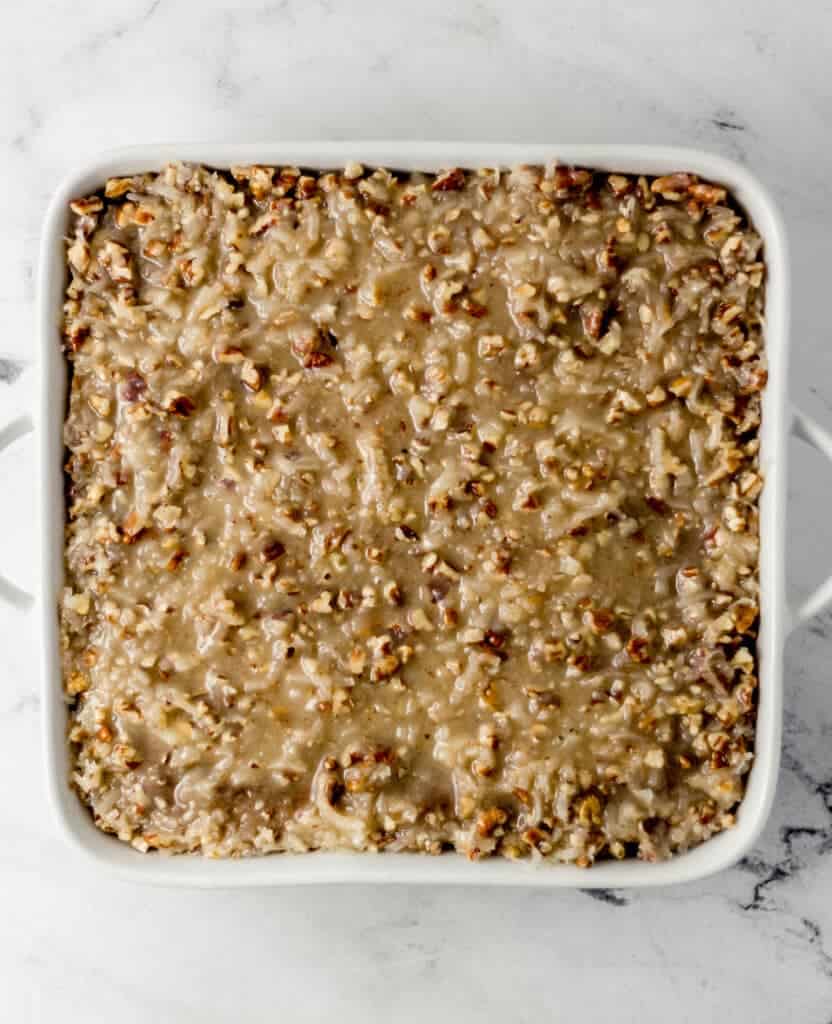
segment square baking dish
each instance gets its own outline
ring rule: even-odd
[[[780,215],[762,186],[745,169],[728,160],[696,150],[642,146],[403,143],[289,143],[150,145],[120,150],[90,160],[61,183],[50,204],[43,232],[38,295],[39,350],[37,364],[39,387],[33,427],[37,433],[40,532],[39,587],[34,602],[40,641],[48,788],[59,826],[66,839],[90,858],[130,879],[158,884],[219,887],[344,882],[385,883],[523,885],[592,888],[660,885],[698,879],[737,862],[748,850],[761,832],[773,802],[780,753],[783,643],[787,632],[832,600],[832,580],[828,580],[793,615],[786,610],[784,592],[786,442],[789,429],[832,458],[832,438],[809,419],[787,407],[788,275],[786,243]],[[89,813],[69,787],[66,712],[61,683],[57,605],[63,578],[64,485],[62,428],[66,404],[67,371],[59,340],[65,280],[64,236],[67,229],[69,199],[100,188],[106,178],[157,169],[173,159],[223,168],[246,163],[291,164],[315,170],[339,167],[349,160],[403,170],[437,171],[442,168],[542,164],[552,160],[601,170],[660,175],[683,169],[727,186],[745,209],[763,239],[767,271],[765,343],[770,377],[764,394],[760,463],[765,482],[760,509],[761,548],[760,565],[759,702],[754,763],[735,827],[670,860],[653,864],[634,861],[600,862],[588,870],[560,864],[534,864],[493,860],[471,863],[458,856],[431,857],[410,853],[338,853],[286,854],[239,860],[212,860],[194,855],[143,854],[97,829]],[[5,447],[33,425],[26,417],[0,430],[0,447]],[[23,606],[33,599],[0,577],[0,599]]]

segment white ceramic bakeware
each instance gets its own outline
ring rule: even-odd
[[[831,577],[796,612],[786,608],[784,592],[785,501],[787,436],[790,430],[832,458],[832,436],[787,404],[788,310],[788,260],[782,220],[768,195],[748,170],[725,159],[699,151],[641,146],[309,142],[297,143],[138,146],[94,158],[64,180],[53,197],[44,228],[39,275],[39,394],[33,422],[37,436],[40,525],[40,566],[35,599],[0,578],[0,599],[20,605],[33,604],[39,630],[48,786],[61,831],[72,844],[92,860],[134,880],[164,884],[220,887],[342,882],[519,885],[574,887],[636,887],[680,882],[702,877],[736,862],[758,838],[774,799],[780,751],[782,704],[782,652],[785,635],[832,600]],[[472,863],[453,855],[315,853],[220,861],[185,855],[142,854],[98,829],[68,784],[68,758],[65,734],[66,714],[60,678],[57,603],[63,575],[64,496],[62,426],[65,410],[67,375],[60,343],[61,306],[66,281],[64,247],[69,200],[101,187],[106,178],[157,169],[174,158],[222,168],[244,163],[292,164],[314,169],[336,168],[351,160],[398,169],[432,171],[449,167],[506,166],[553,161],[607,170],[658,175],[684,169],[728,186],[746,210],[764,239],[768,269],[766,328],[769,380],[763,401],[761,460],[765,481],[761,502],[761,625],[759,638],[760,684],[755,760],[735,827],[689,852],[663,863],[602,862],[588,870],[570,866],[491,861]],[[26,417],[0,430],[0,447],[5,447],[33,425]]]

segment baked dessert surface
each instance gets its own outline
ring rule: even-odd
[[[586,866],[604,857],[658,859],[689,848],[732,824],[752,761],[755,723],[760,400],[766,377],[762,332],[764,276],[760,238],[725,190],[683,173],[652,179],[560,167],[397,174],[352,165],[337,173],[307,174],[293,168],[240,167],[224,172],[174,163],[160,172],[109,181],[101,193],[73,202],[64,329],[72,382],[66,424],[68,495],[65,589],[60,610],[74,785],[101,827],[138,848],[223,856],[320,849],[407,850],[554,859]]]

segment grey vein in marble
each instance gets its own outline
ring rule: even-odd
[[[149,22],[162,4],[164,0],[149,0],[139,11],[81,39],[77,45],[77,49],[88,56],[93,56],[125,38]]]
[[[22,372],[24,368],[24,364],[16,360],[0,357],[0,383],[7,384],[11,384],[15,382]]]

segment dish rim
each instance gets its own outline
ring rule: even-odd
[[[784,577],[786,462],[789,280],[786,236],[780,212],[764,187],[747,169],[727,158],[694,148],[630,145],[346,141],[340,142],[291,141],[287,142],[150,144],[111,150],[89,158],[62,180],[49,205],[42,233],[37,298],[39,383],[36,416],[39,499],[39,563],[35,615],[39,629],[47,790],[63,838],[92,861],[134,881],[166,885],[217,888],[325,883],[512,885],[570,888],[635,888],[687,882],[706,877],[735,863],[747,853],[764,827],[774,800],[779,763],[782,720],[782,651],[786,626]],[[497,859],[471,863],[459,856],[430,857],[415,853],[311,853],[219,860],[196,855],[143,854],[96,827],[89,812],[68,785],[68,746],[65,733],[66,708],[61,685],[57,599],[63,576],[64,489],[62,429],[65,411],[66,365],[58,341],[65,282],[64,239],[70,199],[101,187],[106,178],[156,169],[173,159],[221,168],[247,163],[290,164],[319,170],[343,166],[347,160],[402,170],[436,171],[442,168],[542,164],[552,160],[599,170],[656,175],[683,169],[728,186],[763,238],[767,273],[765,344],[770,375],[763,399],[760,463],[766,480],[760,503],[760,577],[759,694],[754,761],[735,826],[690,851],[654,865],[637,861],[599,862],[588,870],[561,864],[514,862]]]

